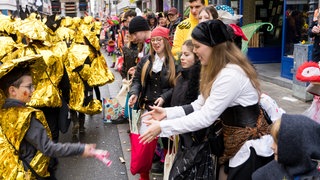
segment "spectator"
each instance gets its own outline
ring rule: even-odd
[[[272,147],[274,154],[274,160],[254,172],[252,179],[257,180],[284,179],[319,179],[320,175],[319,167],[320,169],[320,125],[307,117],[302,115],[295,115],[283,114],[280,120],[278,120],[272,125],[271,134],[274,141]]]
[[[170,108],[164,108],[153,106],[151,111],[144,116],[151,115],[154,120],[144,122],[149,125],[147,131],[140,137],[142,142],[149,142],[161,133],[161,136],[168,137],[173,135],[196,131],[210,126],[220,117],[223,123],[224,150],[222,155],[219,159],[220,169],[219,176],[224,179],[250,179],[253,172],[271,160],[273,153],[269,146],[272,140],[268,133],[268,124],[260,110],[259,103],[260,86],[257,75],[255,70],[247,58],[233,42],[223,22],[219,20],[210,20],[199,24],[192,32],[192,41],[194,45],[194,51],[198,56],[202,65],[200,79],[200,95],[196,101],[186,106],[178,106]]]
[[[158,23],[157,19],[154,13],[150,12],[152,13],[149,13],[146,15],[148,24],[151,30],[155,29],[157,27]]]
[[[206,0],[189,0],[189,4],[190,10],[189,18],[184,20],[183,21],[179,23],[174,34],[173,46],[172,51],[173,55],[177,58],[180,53],[182,45],[184,42],[186,40],[191,38],[191,33],[194,28],[194,27],[198,25],[198,19],[199,12],[204,6],[208,5],[208,1]]]
[[[128,23],[130,23],[130,22],[133,18],[137,16],[137,13],[133,10],[131,9],[126,12],[125,13],[123,18],[126,19],[127,19]]]
[[[179,15],[178,10],[174,7],[173,7],[169,9],[168,14],[168,18],[170,23],[168,27],[169,27],[170,32],[169,33],[170,41],[173,42],[174,36],[176,29],[176,28],[181,21],[182,21],[180,16]]]
[[[312,57],[312,61],[317,62],[319,62],[320,60],[320,14],[318,14],[317,19],[317,21],[313,21],[311,26],[309,28],[309,36],[312,38],[314,38]]]
[[[129,106],[133,106],[136,102],[143,113],[150,110],[149,105],[155,105],[160,107],[164,106],[165,107],[170,105],[171,92],[174,85],[175,74],[175,70],[174,59],[171,53],[170,45],[169,40],[169,29],[161,27],[157,27],[152,31],[151,36],[151,45],[150,54],[142,58],[140,62],[137,65],[137,69],[133,78],[132,83],[130,90]],[[146,124],[142,121],[140,129],[140,134],[142,134],[146,128]],[[149,171],[141,174],[141,179],[149,179]]]

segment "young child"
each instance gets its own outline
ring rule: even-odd
[[[51,132],[42,111],[26,106],[26,105],[31,99],[34,88],[32,77],[29,66],[32,60],[40,61],[39,55],[31,58],[26,57],[10,62],[6,62],[0,66],[0,87],[6,98],[4,103],[0,110],[0,160],[0,177],[4,179],[23,179],[45,177],[51,176],[51,178],[55,179],[52,174],[48,170],[48,166],[50,157],[63,157],[81,155],[84,157],[93,157],[96,155],[95,144],[65,143],[54,143],[51,139]],[[32,173],[31,167],[34,171]]]
[[[108,56],[114,55],[113,54],[113,53],[115,49],[115,41],[111,39],[108,41],[107,48]]]
[[[274,150],[274,160],[259,169],[253,173],[252,179],[255,180],[286,179],[290,180],[303,179],[319,179],[320,175],[320,125],[307,117],[302,115],[295,115],[283,114],[280,120],[275,121],[272,127],[271,132],[274,142],[271,148]]]

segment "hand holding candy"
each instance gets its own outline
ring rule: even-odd
[[[108,167],[112,164],[112,161],[109,159],[108,159],[110,155],[110,153],[109,152],[105,150],[91,149],[91,153],[93,154],[95,158],[101,161]]]

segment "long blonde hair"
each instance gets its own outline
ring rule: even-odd
[[[171,46],[168,40],[167,39],[162,37],[163,43],[164,41],[164,47],[165,45],[164,52],[166,61],[167,62],[163,64],[166,65],[164,66],[169,65],[169,84],[173,87],[175,84],[175,76],[176,69],[175,71],[175,66],[174,61],[175,63],[174,57],[171,51]],[[152,62],[154,62],[155,58],[155,52],[151,45],[150,52],[150,57]]]
[[[227,41],[227,42],[222,43],[212,47],[212,51],[211,58],[206,66],[202,66],[201,71],[200,80],[201,78],[200,85],[200,91],[202,95],[203,95],[205,99],[209,97],[213,82],[214,82],[219,72],[229,63],[235,64],[240,66],[244,71],[249,78],[252,84],[257,90],[260,95],[260,85],[257,74],[254,68],[247,58],[239,49],[236,45],[232,42]]]

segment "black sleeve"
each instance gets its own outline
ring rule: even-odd
[[[184,110],[186,115],[187,115],[193,112],[194,110],[191,104],[187,104],[189,105],[183,105],[182,107]]]
[[[312,28],[315,26],[317,26],[317,22],[313,21],[315,22],[312,22],[312,24],[309,28],[308,33],[310,37],[314,37],[318,34],[316,34],[312,32]]]
[[[141,75],[141,73],[143,66],[148,59],[149,56],[144,56],[146,57],[143,57],[137,65],[136,67],[137,67],[133,78],[132,81],[132,83],[130,89],[130,94],[133,95],[139,96],[140,93],[142,88]]]

